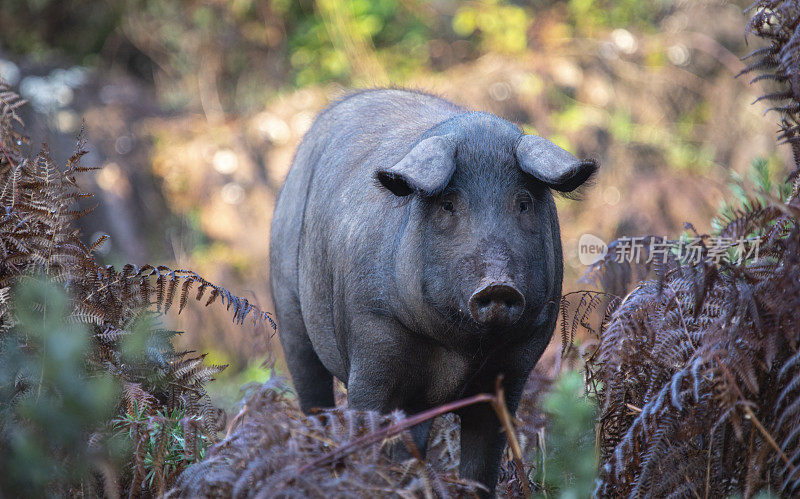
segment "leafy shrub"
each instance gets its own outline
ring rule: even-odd
[[[527,48],[527,32],[530,26],[531,18],[526,10],[516,5],[506,5],[496,0],[488,0],[480,3],[466,3],[458,7],[452,21],[453,29],[456,34],[463,37],[469,37],[477,32],[480,37],[481,48],[485,51],[493,51],[509,53],[523,53]]]
[[[590,399],[585,396],[583,378],[577,371],[566,371],[557,379],[551,391],[543,397],[542,407],[549,419],[550,427],[547,434],[545,450],[541,454],[537,480],[547,492],[546,496],[555,495],[564,499],[589,497],[595,488],[596,470],[595,434],[594,429],[596,418],[596,401]]]
[[[377,1],[351,0],[342,2],[323,0],[312,6],[297,2],[284,1],[276,2],[274,7],[284,16],[288,34],[288,57],[294,73],[294,81],[298,86],[331,81],[363,81],[387,83],[383,61],[392,61],[389,65],[395,78],[402,76],[425,65],[428,57],[426,43],[432,36],[432,27],[421,14],[421,2],[415,1],[381,0]]]
[[[717,233],[721,232],[729,220],[736,218],[739,211],[744,210],[753,210],[761,206],[767,205],[774,201],[785,202],[791,194],[792,184],[775,178],[780,174],[770,167],[770,162],[764,158],[755,158],[752,162],[748,177],[744,178],[736,172],[731,172],[731,180],[727,186],[732,196],[733,200],[723,200],[719,208],[719,215],[711,221],[711,227]],[[751,193],[749,189],[756,191]]]
[[[675,2],[674,0],[649,0],[645,1],[637,0],[610,1],[606,0],[568,0],[567,5],[570,15],[569,20],[581,33],[590,34],[600,28],[635,27],[641,29],[650,27],[670,10]]]
[[[136,472],[144,477],[144,482],[149,490],[158,490],[161,495],[166,485],[173,483],[178,474],[189,464],[203,460],[210,440],[209,436],[198,430],[202,423],[202,418],[198,416],[187,416],[185,409],[179,407],[175,408],[169,413],[162,409],[150,416],[145,413],[146,407],[140,408],[138,403],[134,402],[133,409],[114,421],[114,425],[121,434],[132,442],[136,442],[136,452],[143,456],[133,465],[142,467]]]
[[[16,327],[0,335],[0,450],[0,488],[4,493],[18,496],[31,495],[39,496],[54,490],[69,490],[69,485],[86,478],[94,463],[110,458],[95,446],[88,445],[93,430],[100,428],[112,417],[120,394],[119,382],[109,373],[91,373],[84,362],[91,339],[86,326],[69,320],[68,299],[63,290],[48,281],[30,280],[21,283],[12,295],[18,323]]]

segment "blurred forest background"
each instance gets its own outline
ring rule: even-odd
[[[470,108],[490,111],[551,139],[577,155],[597,158],[603,167],[597,181],[580,202],[558,199],[565,252],[565,292],[587,287],[578,281],[586,269],[577,259],[577,239],[587,231],[607,241],[622,236],[679,234],[688,220],[702,232],[739,177],[745,177],[752,160],[762,157],[776,178],[783,178],[790,156],[789,146],[774,147],[777,128],[771,119],[760,119],[768,104],[751,104],[761,92],[742,78],[732,78],[745,66],[738,58],[750,50],[742,36],[748,1],[703,0],[433,1],[409,0],[207,0],[203,1],[119,0],[4,0],[0,5],[0,76],[30,102],[24,115],[33,150],[47,140],[59,165],[72,153],[80,127],[85,123],[89,152],[83,164],[103,167],[86,188],[98,192],[99,209],[81,222],[85,233],[96,239],[101,228],[111,234],[99,258],[109,264],[158,262],[189,269],[271,310],[267,280],[268,234],[273,205],[296,146],[318,111],[353,88],[393,85],[430,91]],[[235,327],[224,310],[166,316],[167,327],[187,331],[175,343],[207,353],[210,364],[231,364],[208,389],[217,404],[231,408],[243,383],[264,380],[270,375],[259,367],[268,352],[269,332],[266,327]]]

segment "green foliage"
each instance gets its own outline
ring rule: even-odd
[[[146,78],[155,73],[162,104],[173,109],[189,105],[202,108],[211,113],[227,110],[237,111],[257,106],[262,102],[264,90],[274,90],[284,82],[282,75],[284,52],[283,20],[273,9],[270,2],[239,1],[233,2],[195,2],[187,0],[164,2],[157,0],[114,0],[123,12],[114,35],[133,46],[138,56],[134,61],[145,60],[143,69],[137,68]]]
[[[88,479],[91,471],[101,471],[100,462],[108,459],[97,446],[89,445],[90,435],[104,426],[113,415],[120,393],[120,384],[111,374],[90,370],[84,361],[91,341],[86,326],[69,321],[69,301],[63,289],[48,281],[35,279],[22,281],[14,293],[14,306],[18,323],[14,331],[0,336],[0,450],[0,490],[11,495],[41,495],[48,491],[68,488]]]
[[[708,170],[712,164],[714,152],[710,146],[696,143],[687,136],[687,130],[685,118],[681,118],[677,124],[677,134],[669,129],[654,125],[647,125],[636,123],[628,112],[616,110],[607,117],[608,130],[617,142],[629,144],[639,144],[649,146],[662,151],[670,166],[677,170],[687,170],[702,173]]]
[[[206,361],[218,365],[229,365],[226,369],[215,377],[215,381],[206,388],[214,403],[228,412],[238,412],[247,386],[254,385],[260,385],[270,380],[278,369],[273,366],[265,366],[263,362],[256,360],[246,362],[233,356],[228,355],[222,351],[209,348]],[[282,371],[286,371],[285,366]]]
[[[166,482],[171,482],[186,466],[204,459],[210,440],[208,436],[198,431],[202,421],[199,416],[188,416],[184,407],[175,407],[171,410],[161,409],[151,416],[146,413],[146,409],[135,402],[132,409],[113,422],[118,434],[128,440],[132,445],[140,443],[142,447],[136,450],[144,456],[140,463],[131,463],[131,467],[142,466],[144,470],[144,481],[151,490],[155,489],[156,482],[167,477]],[[136,474],[136,469],[131,469],[132,473]]]
[[[535,0],[528,5],[510,0],[443,1],[409,0],[319,0],[298,2],[286,0],[213,2],[142,0],[112,0],[100,3],[83,0],[60,2],[53,0],[10,0],[0,3],[0,48],[37,59],[53,56],[69,58],[86,65],[105,62],[126,65],[128,70],[155,82],[162,106],[173,108],[192,106],[212,113],[224,111],[240,112],[260,107],[267,96],[285,88],[333,82],[351,85],[404,83],[411,76],[493,52],[520,55],[527,51],[535,20],[564,27],[564,37],[573,31],[585,36],[610,28],[653,30],[657,21],[672,9],[673,0],[619,1],[571,0],[565,4],[551,0]]]
[[[101,51],[107,39],[119,23],[123,12],[123,2],[97,2],[90,0],[4,0],[0,5],[0,47],[14,52],[28,54],[40,58],[51,54],[56,51],[66,53],[80,62],[84,62]]]
[[[730,180],[728,184],[730,198],[724,198],[720,203],[718,214],[711,222],[711,227],[715,233],[720,233],[730,220],[735,219],[741,212],[754,211],[773,202],[786,202],[792,190],[792,184],[784,179],[781,169],[777,167],[776,162],[763,157],[759,157],[752,160],[750,167],[745,177],[734,170],[730,172]],[[759,234],[749,234],[746,236],[751,236]]]
[[[302,2],[276,2],[274,6],[284,18],[288,34],[288,58],[294,72],[294,83],[299,86],[322,82],[337,81],[345,83],[353,79],[366,78],[374,83],[380,74],[359,74],[358,65],[367,60],[377,58],[378,68],[371,68],[376,72],[383,71],[384,62],[388,62],[393,78],[401,78],[427,63],[426,41],[431,37],[431,27],[422,16],[419,1],[405,2],[397,0],[350,0],[342,1],[320,0],[314,7]]]
[[[543,398],[542,407],[549,418],[550,423],[538,468],[536,481],[543,485],[543,495],[571,499],[590,497],[595,487],[597,455],[595,451],[595,437],[596,403],[584,395],[584,382],[580,373],[573,371],[562,373],[551,391]]]
[[[504,3],[498,0],[487,0],[483,2],[471,2],[460,4],[452,20],[452,26],[455,33],[462,37],[469,37],[476,33],[479,46],[485,52],[494,51],[504,53],[523,53],[527,48],[527,32],[531,23],[531,17],[525,9],[517,5]]]
[[[585,35],[590,35],[601,29],[614,28],[635,29],[652,29],[657,20],[669,11],[675,0],[623,0],[619,1],[609,0],[569,0],[567,4],[569,13],[569,22],[575,26],[578,31]]]

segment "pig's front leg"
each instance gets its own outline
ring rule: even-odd
[[[348,389],[348,403],[351,408],[362,410],[373,410],[382,414],[387,414],[397,409],[403,410],[408,417],[420,411],[413,402],[407,399],[406,390],[399,390],[390,382],[380,382],[380,376],[373,377],[365,376],[353,379]],[[428,420],[409,429],[413,441],[421,456],[425,456],[432,420]],[[413,456],[402,439],[389,446],[388,452],[392,460],[401,462]]]
[[[351,361],[348,383],[348,406],[360,410],[370,410],[386,414],[398,409],[411,416],[428,408],[423,403],[421,365],[411,366],[408,359],[413,357],[403,342],[376,333],[377,329],[372,329],[370,346],[356,349],[360,355]],[[428,420],[409,429],[414,443],[424,458],[432,421]],[[404,442],[399,441],[388,449],[391,458],[396,461],[402,461],[412,457]]]
[[[461,419],[461,443],[460,476],[466,478],[477,481],[485,485],[489,491],[481,495],[487,497],[493,497],[498,474],[501,457],[506,441],[506,437],[496,413],[491,405],[487,403],[483,403],[466,407],[458,412]],[[515,379],[503,383],[505,392],[506,403],[508,410],[512,416],[516,411],[524,384],[525,378]],[[492,393],[494,389],[489,387],[488,378],[481,391]]]

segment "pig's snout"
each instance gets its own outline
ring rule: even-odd
[[[483,325],[500,326],[509,325],[517,321],[522,315],[525,305],[525,300],[521,292],[515,287],[508,283],[493,282],[482,287],[473,293],[469,300],[469,306],[470,314],[475,321]]]

